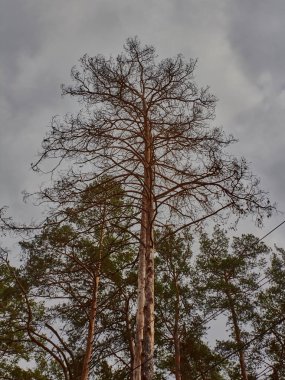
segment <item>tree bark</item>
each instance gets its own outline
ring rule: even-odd
[[[92,355],[94,343],[95,329],[96,323],[97,303],[98,295],[98,291],[100,276],[96,275],[93,285],[92,299],[91,304],[89,318],[88,333],[85,352],[82,370],[81,379],[82,380],[88,380],[90,367],[90,363],[92,359]]]
[[[153,379],[154,373],[154,362],[153,358],[154,354],[154,252],[153,235],[154,203],[153,195],[154,179],[153,144],[150,121],[147,118],[146,104],[144,102],[144,138],[145,142],[144,159],[143,163],[144,167],[144,177],[142,195],[142,202],[141,211],[142,215],[141,224],[141,234],[139,256],[138,291],[138,307],[137,314],[136,337],[135,373],[134,380],[149,380]]]
[[[180,345],[180,339],[177,332],[176,332],[174,337],[175,353],[175,379],[177,380],[181,380],[181,362]]]
[[[154,357],[153,359],[154,351],[154,253],[152,237],[148,235],[147,240],[149,244],[146,250],[147,257],[146,258],[146,270],[145,293],[145,309],[144,307],[145,315],[144,331],[143,352],[143,360],[144,360],[142,368],[143,372],[142,380],[151,380],[154,375]]]
[[[130,312],[129,308],[130,308],[129,302],[130,304],[130,296],[126,301],[125,306],[126,326],[128,341],[130,353],[130,364],[131,372],[133,375],[134,368],[135,348],[135,343],[132,334],[132,329],[130,317]],[[133,376],[130,377],[133,378]]]
[[[242,348],[243,343],[241,337],[241,333],[238,322],[238,319],[234,305],[234,303],[230,293],[227,289],[226,292],[229,301],[232,318],[233,321],[234,331],[235,338],[239,348],[239,359],[241,374],[241,379],[244,380],[248,380],[248,375],[246,367],[245,354],[243,349]],[[225,275],[226,284],[228,285],[229,283],[228,279]]]
[[[153,144],[153,139],[151,131],[151,125],[146,114],[144,127],[145,131],[145,153],[144,157],[145,161],[144,176],[144,188],[146,192],[146,243],[145,254],[146,260],[145,296],[144,319],[144,330],[143,351],[142,374],[142,380],[152,380],[154,376],[154,249],[153,232],[154,210],[154,196],[153,191],[155,178]]]
[[[100,279],[100,275],[102,263],[102,255],[104,234],[106,219],[106,207],[104,204],[103,208],[102,223],[100,231],[99,242],[99,259],[97,267],[94,274],[93,284],[92,291],[92,296],[89,314],[88,323],[88,333],[86,345],[81,376],[81,380],[88,380],[89,376],[90,368],[90,364],[92,359],[92,355],[94,346],[94,342],[96,323],[97,306],[98,296],[98,292]]]
[[[180,344],[179,323],[179,317],[180,319],[179,310],[180,296],[178,282],[177,284],[177,279],[176,274],[174,274],[175,278],[175,288],[176,294],[175,315],[174,336],[175,361],[175,379],[177,380],[181,380],[181,363]]]
[[[143,194],[142,207],[141,225],[140,240],[139,255],[138,272],[138,287],[137,306],[136,323],[135,346],[135,353],[133,374],[132,379],[135,380],[141,380],[141,372],[142,356],[143,346],[144,324],[144,317],[145,295],[145,275],[146,267],[145,258],[146,236],[146,211],[145,213],[146,205],[145,197]]]

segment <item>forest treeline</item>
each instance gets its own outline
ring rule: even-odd
[[[63,118],[54,117],[42,145],[38,161],[31,165],[35,171],[51,174],[50,181],[31,196],[45,209],[42,221],[28,225],[17,224],[0,212],[1,227],[4,232],[20,233],[21,263],[15,266],[11,265],[9,253],[1,249],[1,355],[0,378],[10,380],[22,379],[41,380],[109,380],[114,379],[149,380],[174,378],[178,380],[258,379],[268,372],[272,379],[282,379],[283,341],[283,290],[284,252],[281,248],[270,249],[252,234],[230,239],[220,225],[226,226],[227,219],[236,222],[250,214],[260,226],[264,217],[269,217],[275,209],[244,158],[233,157],[226,148],[237,140],[212,124],[215,116],[216,99],[207,88],[199,88],[195,81],[196,60],[186,61],[181,55],[159,61],[153,46],[143,46],[136,37],[126,41],[123,52],[114,58],[82,56],[79,67],[72,68],[72,85],[62,87],[63,94],[76,98],[82,108],[76,115],[68,114]],[[207,340],[207,329],[216,318],[226,325],[224,337],[215,345]],[[216,227],[211,235],[206,234],[205,223],[208,219]]]
[[[22,254],[21,266],[13,267],[6,259],[6,253],[2,250],[1,275],[1,313],[0,326],[1,346],[0,379],[59,380],[81,380],[84,360],[88,357],[89,378],[98,380],[131,379],[134,366],[134,335],[137,279],[134,264],[137,254],[133,248],[132,237],[106,225],[103,239],[99,227],[93,230],[88,214],[82,213],[75,219],[72,213],[64,225],[48,227],[28,242],[21,242]],[[285,251],[280,248],[270,249],[256,237],[248,234],[230,239],[225,231],[217,226],[211,235],[202,233],[198,244],[194,244],[190,231],[173,236],[170,226],[155,232],[156,249],[155,265],[156,269],[156,281],[155,286],[156,304],[155,361],[156,365],[155,380],[172,378],[190,380],[259,379],[266,374],[268,379],[284,379],[285,322],[284,313]],[[219,321],[214,335],[223,337],[215,342],[208,342],[207,331],[215,321]],[[105,210],[98,209],[95,218],[114,211],[109,203]],[[91,228],[88,233],[78,234],[83,226]],[[113,200],[114,204],[124,201],[116,196]],[[23,359],[29,361],[29,371],[23,363]],[[88,354],[92,344],[92,355]],[[92,197],[92,189],[87,197]]]

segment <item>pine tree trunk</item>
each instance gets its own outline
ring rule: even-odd
[[[143,372],[142,380],[149,380],[153,379],[154,375],[154,357],[153,359],[154,351],[154,252],[152,244],[152,237],[149,238],[150,245],[147,249],[146,266],[146,272],[145,295],[146,293],[145,302],[145,318],[144,333],[143,350],[144,354],[143,356],[144,360],[142,368]]]
[[[147,117],[147,109],[145,101],[144,103],[144,137],[145,145],[143,165],[144,165],[144,175],[142,196],[141,213],[142,217],[141,222],[141,234],[139,256],[138,291],[138,306],[137,315],[136,336],[135,375],[134,380],[152,380],[154,375],[154,362],[153,358],[154,354],[154,255],[153,232],[154,210],[153,187],[154,189],[154,165],[153,142],[150,123]]]
[[[176,295],[175,310],[175,316],[174,335],[174,339],[175,359],[175,379],[177,380],[181,380],[181,361],[180,346],[179,325],[180,311],[179,309],[180,305],[180,301],[179,284],[178,286],[176,275],[175,276],[175,291]]]
[[[234,302],[230,293],[227,289],[226,292],[229,301],[234,330],[234,334],[237,345],[238,343],[239,351],[239,359],[241,375],[241,379],[244,380],[248,380],[248,375],[246,367],[246,363],[244,351],[242,348],[242,344],[243,344],[241,337],[241,333],[238,322],[238,318],[236,312],[235,305],[234,307]],[[225,276],[226,284],[228,285],[229,283],[227,278]]]
[[[142,209],[141,225],[140,240],[139,255],[138,272],[138,287],[137,306],[136,323],[135,346],[134,368],[132,374],[133,374],[132,379],[135,380],[141,380],[141,374],[142,356],[143,346],[144,324],[144,317],[145,295],[145,277],[146,267],[145,258],[146,236],[146,211],[145,213],[146,206],[145,197],[143,194]]]
[[[85,352],[82,370],[81,379],[82,380],[88,380],[90,367],[90,363],[92,359],[95,332],[96,318],[97,307],[98,291],[100,277],[97,275],[94,280],[92,298],[90,310],[88,330],[88,334],[87,339]]]
[[[82,371],[80,380],[88,380],[89,376],[90,368],[90,364],[92,359],[92,355],[94,346],[94,342],[96,322],[97,306],[98,296],[98,292],[100,279],[100,275],[102,263],[103,245],[104,233],[105,229],[106,211],[106,207],[104,204],[103,209],[102,222],[99,239],[99,258],[97,268],[94,274],[93,284],[92,291],[92,296],[89,315],[88,324],[88,333],[85,352],[83,363]]]
[[[154,376],[154,248],[153,233],[154,211],[154,195],[153,191],[155,178],[154,177],[154,165],[153,144],[153,140],[151,132],[151,126],[146,117],[145,126],[145,140],[146,138],[145,155],[144,182],[146,193],[146,247],[145,251],[146,257],[146,267],[145,290],[144,325],[143,355],[142,372],[142,380],[152,380]]]
[[[131,378],[133,378],[134,367],[135,349],[135,343],[132,334],[132,329],[130,315],[130,309],[129,311],[130,305],[130,296],[126,301],[125,308],[126,322],[126,326],[128,341],[130,353],[130,364],[131,374],[132,372]]]
[[[176,333],[174,337],[175,353],[175,379],[177,380],[181,380],[181,363],[180,346],[180,340],[177,333]]]
[[[239,355],[239,359],[241,372],[241,376],[242,380],[248,380],[248,376],[246,368],[246,364],[244,350],[241,348],[243,343],[241,337],[241,333],[239,328],[236,314],[234,308],[232,310],[232,315],[234,327],[235,336],[236,340],[237,343],[240,348]]]

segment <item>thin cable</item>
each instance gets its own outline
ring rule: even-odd
[[[273,328],[277,326],[281,323],[285,321],[285,317],[284,317],[271,324],[270,327],[263,331],[262,333],[258,334],[251,339],[240,347],[231,353],[222,358],[222,359],[210,367],[205,371],[204,371],[195,378],[192,380],[198,380],[201,376],[205,375],[211,370],[217,367],[224,362],[234,355],[235,355],[249,346],[255,341],[260,338],[269,333],[272,329]]]
[[[255,243],[251,245],[251,249],[253,247],[263,240],[280,227],[285,223],[285,220],[283,220],[283,221],[267,233],[263,236],[258,239]],[[220,315],[225,311],[223,310],[221,311],[217,311],[215,312],[207,318],[205,320],[201,321],[201,325],[205,323],[207,323],[214,319]],[[268,279],[268,276],[265,276],[256,283],[259,284],[265,280],[267,279],[267,281],[258,286],[255,290],[256,291],[262,287],[270,281],[270,279]],[[253,291],[249,291],[245,293],[248,293]]]
[[[276,230],[285,223],[285,220],[283,220],[280,224],[275,227],[265,235],[258,240],[260,241],[264,239]]]
[[[268,366],[261,371],[262,372],[257,373],[256,377],[255,375],[255,380],[256,380],[262,376],[264,376],[268,374],[269,374],[269,370],[273,368],[269,365]]]
[[[229,358],[248,346],[254,341],[258,338],[263,336],[267,334],[271,329],[279,324],[285,320],[285,318],[280,319],[282,320],[277,321],[277,323],[273,324],[270,328],[265,330],[263,333],[258,335],[252,339],[248,342],[247,342],[241,347],[233,352],[222,359],[217,363],[216,363],[207,370],[202,373],[195,378],[194,380],[195,380],[199,379],[202,375],[206,374],[212,369],[216,367],[221,364]],[[259,242],[263,240],[279,228],[285,223],[285,220],[284,220],[266,234],[257,240],[252,246],[252,247],[259,243]],[[223,313],[225,311],[220,311],[219,313],[215,312],[213,313],[211,317],[206,319],[207,323]],[[257,290],[269,282],[269,278],[266,282],[258,286]],[[259,282],[259,283],[268,277],[264,276]],[[205,323],[203,320],[200,324]]]

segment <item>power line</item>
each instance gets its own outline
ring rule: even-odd
[[[202,375],[206,374],[211,370],[215,368],[231,357],[250,345],[253,342],[257,339],[265,335],[274,327],[281,323],[285,320],[285,317],[273,324],[267,329],[253,338],[249,341],[243,344],[240,348],[229,354],[216,363],[207,370],[202,373],[195,378],[194,380],[198,380]],[[279,228],[285,223],[285,220],[284,220],[263,236],[258,239],[251,247],[253,247],[261,241],[263,240]],[[212,320],[223,313],[225,311],[220,311],[219,313],[215,312],[213,313],[211,317],[206,319],[206,323],[210,322]],[[260,284],[256,290],[260,288],[266,284],[269,280],[269,278],[267,282]],[[259,282],[259,283],[268,277],[264,276]],[[205,323],[205,321],[202,321],[201,324]]]
[[[250,246],[250,248],[254,247],[256,245],[267,237],[280,227],[285,223],[285,220],[283,220],[283,221],[267,233],[263,236],[259,238],[258,239],[255,243]],[[221,311],[217,311],[207,318],[205,320],[201,321],[201,325],[205,323],[209,323],[210,321],[214,319],[220,315],[225,311],[223,310]],[[265,280],[267,279],[267,281],[258,286],[255,290],[256,291],[269,282],[268,276],[265,276],[259,280],[257,284],[259,284]],[[248,291],[247,293],[251,292],[252,291]],[[245,249],[243,253],[246,251]]]
[[[194,380],[198,380],[201,376],[206,374],[211,370],[215,368],[226,361],[227,360],[234,355],[235,355],[249,346],[255,341],[260,338],[269,333],[273,328],[277,326],[281,323],[285,321],[285,317],[284,317],[272,323],[269,327],[259,334],[255,335],[254,337],[237,349],[231,353],[222,358],[222,359],[197,376]]]
[[[264,239],[280,227],[285,223],[285,220],[282,221],[282,222],[275,227],[265,235],[263,237],[259,238],[259,242],[260,241]]]
[[[273,368],[269,365],[260,372],[256,375],[255,380],[256,380],[262,376],[265,376],[269,374],[269,371]]]

